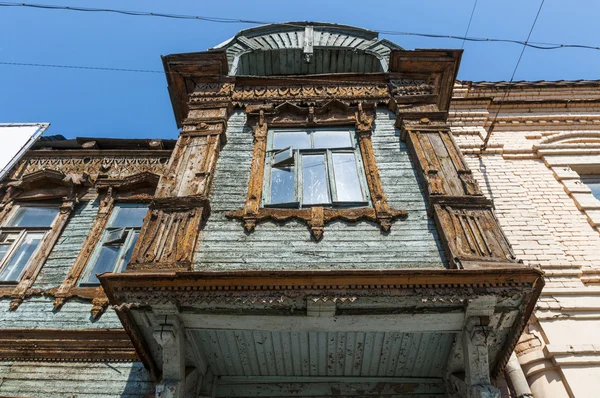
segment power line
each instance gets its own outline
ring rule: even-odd
[[[185,20],[198,20],[217,23],[236,23],[260,25],[271,24],[300,27],[304,28],[304,26],[291,23],[282,23],[267,21],[239,19],[193,15],[161,13],[142,11],[135,11],[125,10],[78,7],[22,3],[0,2],[0,7],[22,7],[65,11],[88,12],[96,12],[113,13],[130,16],[151,17],[176,19]],[[489,38],[434,34],[381,30],[377,30],[373,29],[374,32],[387,35],[410,36],[458,40],[476,42],[497,42],[517,44],[538,49],[548,50],[564,48],[578,48],[585,49],[600,50],[600,47],[578,44],[566,44],[522,41],[509,39]]]
[[[512,88],[512,84],[516,73],[524,53],[526,46],[523,46],[521,52],[514,69],[510,80],[507,86],[507,90],[502,98],[502,102],[500,103],[490,127],[489,131],[484,140],[481,150],[484,151],[486,148],[495,126],[497,118],[502,107],[506,99],[509,95]],[[544,4],[545,0],[541,0],[541,2],[535,18],[533,22],[526,40],[527,43],[530,38]]]
[[[83,66],[70,65],[48,64],[30,63],[14,62],[6,62],[0,61],[0,65],[26,66],[39,67],[57,68],[80,69],[94,70],[113,71],[127,72],[146,73],[156,73],[163,74],[167,72],[155,70],[134,69],[120,68],[103,67]]]
[[[466,37],[468,34],[471,24],[473,17],[477,4],[478,0],[475,0],[468,23],[464,36]],[[463,40],[461,45],[461,49],[465,48],[464,47],[465,40]]]

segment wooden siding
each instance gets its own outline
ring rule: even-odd
[[[348,332],[280,332],[233,330],[189,330],[188,335],[197,342],[214,372],[219,375],[234,376],[308,376],[319,377],[328,376],[381,377],[442,377],[455,336],[453,333]]]
[[[373,142],[384,189],[390,204],[395,207],[409,210],[408,220],[395,222],[389,234],[382,234],[377,226],[368,222],[348,223],[340,221],[328,225],[326,234],[320,242],[313,241],[306,226],[296,221],[283,224],[268,222],[259,224],[253,233],[245,233],[240,222],[227,219],[223,213],[244,206],[247,193],[253,144],[253,138],[249,127],[245,125],[245,114],[237,110],[230,118],[227,131],[227,143],[222,150],[216,169],[211,196],[211,214],[201,234],[195,258],[195,270],[259,269],[364,269],[387,268],[440,268],[444,266],[438,237],[433,224],[427,217],[425,203],[405,145],[401,143],[394,125],[394,117],[389,111],[381,109],[377,113]]]
[[[32,288],[48,289],[58,287],[65,279],[69,271],[73,265],[96,219],[98,212],[99,200],[79,203],[76,208],[44,265]]]
[[[121,397],[126,398],[141,397],[154,391],[154,385],[149,374],[140,363],[51,363],[29,362],[0,362],[0,396],[41,397],[47,398],[58,397],[98,398]]]
[[[27,329],[36,328],[59,329],[83,329],[96,328],[103,329],[107,328],[114,329],[121,329],[121,324],[116,314],[112,308],[108,308],[101,318],[95,321],[91,320],[91,313],[92,303],[88,300],[72,299],[67,301],[60,310],[54,312],[53,302],[52,298],[38,296],[26,299],[16,311],[9,311],[9,307],[10,299],[0,299],[0,330],[4,328],[11,329]]]

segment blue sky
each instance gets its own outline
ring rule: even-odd
[[[163,74],[67,69],[0,65],[0,122],[48,122],[52,125],[46,134],[62,134],[69,138],[80,136],[127,138],[176,138],[178,133],[174,120]],[[237,31],[254,25],[138,17],[110,14],[0,7],[0,62],[15,62],[156,70],[162,71],[161,55],[205,50],[233,36]],[[304,0],[300,1],[211,1],[185,0],[171,1],[145,0],[97,1],[30,0],[36,4],[67,5],[249,19],[273,22],[294,21],[320,21],[347,24],[372,29],[455,35],[463,36],[475,0],[445,1],[441,0],[351,1]],[[539,42],[572,43],[600,46],[600,2],[596,0],[546,0],[531,39]],[[539,50],[527,48],[514,80],[559,80],[600,79],[600,51],[577,49]],[[503,38],[525,40],[539,6],[539,0],[479,0],[468,36]],[[466,42],[458,79],[498,81],[509,80],[522,47],[512,44]],[[461,48],[462,41],[404,36],[379,35],[406,48]]]

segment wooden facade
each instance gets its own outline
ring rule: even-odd
[[[37,305],[46,307],[29,325],[6,319],[5,335],[0,341],[0,356],[7,361],[142,362],[153,381],[156,397],[347,396],[440,396],[500,397],[491,379],[501,374],[533,309],[544,282],[540,272],[517,261],[495,215],[492,202],[483,195],[450,132],[447,117],[461,54],[459,50],[404,50],[366,30],[335,25],[302,23],[300,27],[267,26],[243,31],[221,47],[202,53],[168,55],[163,60],[177,122],[182,128],[178,141],[94,140],[40,144],[20,162],[3,185],[2,222],[19,202],[57,201],[61,210],[33,264],[16,286],[0,286],[0,292],[14,314]],[[295,208],[265,206],[263,195],[268,130],[272,129],[348,127],[355,132],[369,200],[359,206],[312,205]],[[101,287],[82,286],[81,279],[110,224],[109,219],[118,203],[146,203],[148,209],[125,271],[100,274]],[[61,331],[56,322],[62,317],[81,321]],[[77,247],[77,255],[61,260],[61,248]],[[55,328],[43,326],[46,318]]]

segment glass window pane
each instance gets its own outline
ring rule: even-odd
[[[306,149],[311,148],[310,136],[307,132],[299,131],[293,132],[277,132],[273,133],[273,149],[284,149],[288,147],[292,147],[294,149]]]
[[[118,257],[122,245],[110,245],[106,246],[102,246],[93,267],[84,283],[100,284],[100,283],[96,275],[106,272],[111,272],[114,270]]]
[[[13,218],[10,221],[9,226],[22,227],[50,227],[59,211],[57,208],[39,207],[30,207],[22,206],[17,211]]]
[[[143,220],[148,210],[146,206],[116,206],[111,220],[110,227],[141,227],[143,223]]]
[[[313,133],[314,144],[314,148],[346,148],[353,147],[349,131],[317,131]]]
[[[317,155],[302,155],[303,179],[303,204],[318,204],[329,203],[327,180],[325,165],[325,156],[321,154]]]
[[[600,200],[600,182],[597,182],[593,183],[587,183],[586,185],[591,189],[592,193],[595,198]]]
[[[0,246],[0,260],[1,262],[4,258],[6,254],[9,250],[10,248],[10,244],[3,244],[1,245]]]
[[[595,175],[591,174],[593,175],[581,175],[580,178],[583,183],[589,188],[591,189],[592,193],[595,198],[600,200],[600,175]]]
[[[344,202],[360,202],[364,200],[360,183],[358,172],[356,166],[355,155],[352,153],[333,153],[334,174],[337,196],[337,201]]]
[[[283,168],[271,168],[271,204],[296,202],[295,193],[294,172],[291,167],[287,167]]]
[[[44,233],[27,233],[0,274],[0,281],[18,281],[21,274],[38,246],[44,235]]]

